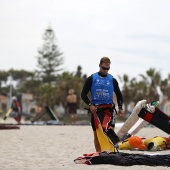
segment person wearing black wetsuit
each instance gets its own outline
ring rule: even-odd
[[[99,72],[93,74],[87,78],[82,90],[81,95],[82,100],[88,105],[91,113],[91,124],[94,134],[94,142],[95,148],[97,152],[100,152],[101,148],[97,137],[93,114],[97,114],[98,117],[102,125],[103,119],[104,121],[105,112],[103,108],[105,108],[109,110],[111,119],[112,121],[107,123],[112,127],[112,130],[114,130],[115,124],[115,122],[113,114],[113,109],[112,109],[114,104],[113,101],[113,97],[114,93],[116,94],[118,106],[118,115],[123,118],[124,113],[122,108],[123,102],[123,98],[117,80],[110,74],[108,72],[111,63],[109,58],[107,57],[102,57],[100,61],[99,68]],[[91,99],[90,100],[88,96],[89,90],[91,95]]]

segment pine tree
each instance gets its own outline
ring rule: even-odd
[[[52,28],[50,27],[48,27],[45,31],[44,35],[43,36],[43,40],[44,42],[42,48],[39,50],[38,51],[39,54],[37,58],[38,59],[38,63],[37,67],[40,69],[37,72],[43,82],[43,83],[47,83],[50,84],[55,81],[56,81],[56,76],[57,72],[61,71],[63,69],[59,67],[63,64],[63,59],[62,54],[58,48],[56,41],[55,34]]]

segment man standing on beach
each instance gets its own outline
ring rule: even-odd
[[[119,106],[118,114],[121,118],[124,115],[122,107],[123,101],[122,95],[117,81],[112,75],[108,73],[110,66],[111,62],[109,58],[108,57],[104,57],[100,59],[99,68],[99,72],[97,72],[88,77],[85,83],[81,93],[81,97],[84,102],[88,105],[91,113],[91,125],[93,130],[94,136],[94,142],[95,148],[97,152],[100,152],[101,150],[100,144],[98,140],[95,125],[94,118],[93,114],[97,114],[98,117],[101,123],[101,125],[104,119],[105,113],[103,108],[105,108],[109,110],[111,117],[112,122],[107,122],[112,128],[114,131],[115,123],[113,115],[113,110],[112,108],[114,104],[113,101],[113,96],[115,91],[115,93],[117,98],[118,108]],[[91,94],[91,100],[89,99],[88,94],[89,90]]]
[[[76,125],[76,120],[77,106],[77,98],[76,94],[75,94],[73,89],[71,89],[68,91],[67,102],[67,106],[69,110],[69,118],[71,126],[72,124]]]

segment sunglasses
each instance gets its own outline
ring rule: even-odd
[[[107,68],[102,66],[100,67],[104,70],[109,70],[110,68],[111,67]]]

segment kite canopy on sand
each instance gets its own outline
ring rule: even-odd
[[[73,161],[77,164],[86,164],[90,165],[103,164],[109,164],[121,166],[127,166],[138,165],[157,166],[163,166],[170,167],[170,154],[166,155],[156,155],[138,154],[133,154],[118,152],[106,153],[108,152],[103,152],[99,153],[95,153],[90,155],[82,156],[84,157],[79,157]]]

